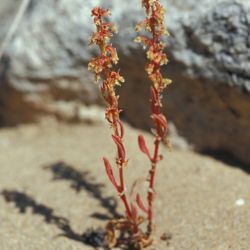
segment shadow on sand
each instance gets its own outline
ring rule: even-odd
[[[94,213],[91,216],[98,219],[105,220],[122,217],[117,211],[117,202],[114,197],[108,197],[103,194],[103,189],[104,185],[96,182],[94,177],[87,171],[80,171],[69,165],[63,162],[56,162],[58,163],[51,164],[42,168],[52,172],[53,176],[53,180],[65,180],[69,182],[71,188],[78,192],[83,190],[88,193],[91,197],[95,198],[100,204],[101,206],[107,210],[108,214],[104,214]]]
[[[58,236],[64,236],[70,239],[84,243],[85,243],[85,239],[84,239],[83,235],[78,234],[72,230],[72,229],[69,222],[66,218],[59,216],[54,213],[53,209],[43,204],[37,203],[33,198],[26,194],[25,193],[14,190],[4,190],[0,193],[4,198],[6,202],[13,202],[15,205],[17,209],[18,207],[19,212],[23,214],[26,213],[27,209],[31,208],[34,215],[38,215],[43,217],[45,222],[49,224],[52,224],[58,227],[62,232],[63,233]]]
[[[62,236],[72,240],[84,243],[93,247],[101,247],[102,249],[106,249],[105,237],[106,233],[105,229],[100,228],[94,229],[92,228],[83,233],[78,233],[73,230],[68,219],[64,217],[57,215],[52,208],[49,207],[44,204],[39,203],[32,197],[23,192],[20,192],[16,190],[10,190],[4,189],[1,193],[6,202],[10,202],[14,203],[19,212],[23,214],[26,213],[27,209],[31,209],[34,215],[42,216],[46,223],[54,225],[59,228],[62,232],[59,236]],[[108,214],[93,213],[91,216],[102,220],[107,220],[111,218],[116,218],[120,217],[119,213],[116,211],[117,203],[113,197],[107,197],[102,193],[103,184],[96,183],[95,180],[88,171],[80,172],[73,167],[62,162],[58,162],[44,167],[42,168],[52,172],[53,176],[53,180],[65,180],[71,183],[70,187],[74,189],[77,193],[83,190],[89,193],[92,197],[98,200],[101,206],[107,209]]]

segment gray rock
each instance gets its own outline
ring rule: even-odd
[[[89,36],[93,29],[92,21],[89,14],[92,7],[104,2],[104,7],[111,7],[113,11],[112,20],[118,24],[120,33],[114,37],[113,43],[117,46],[121,60],[121,72],[126,78],[126,84],[120,89],[121,105],[124,110],[124,115],[129,122],[137,127],[149,129],[151,125],[148,106],[148,82],[144,73],[145,58],[144,51],[132,41],[136,35],[132,27],[144,17],[139,0],[116,1],[48,0],[37,1],[33,0],[27,11],[23,20],[0,65],[0,116],[1,124],[15,124],[19,122],[34,121],[42,115],[53,114],[62,119],[69,120],[81,116],[76,112],[70,116],[69,112],[64,116],[61,108],[51,108],[67,104],[72,106],[68,110],[80,110],[81,105],[102,104],[99,93],[98,86],[93,84],[93,78],[86,68],[87,62],[95,53],[95,49],[87,47]],[[175,82],[169,88],[163,100],[164,104],[164,112],[169,120],[173,121],[180,135],[185,137],[199,151],[218,150],[232,153],[245,162],[250,163],[250,156],[248,152],[250,145],[250,44],[250,1],[201,0],[197,5],[197,0],[189,0],[184,2],[180,0],[168,0],[167,24],[171,35],[167,39],[170,64],[163,71]]]
[[[250,146],[250,93],[249,89],[250,79],[250,13],[249,2],[222,1],[217,3],[209,0],[209,5],[194,6],[189,0],[191,6],[185,10],[176,10],[174,6],[169,6],[168,25],[171,35],[168,39],[168,53],[170,57],[170,63],[166,68],[165,73],[173,80],[174,84],[170,86],[163,100],[164,104],[164,112],[169,120],[173,121],[178,130],[180,135],[185,137],[197,150],[205,152],[229,153],[244,162],[250,164],[250,157],[248,153]],[[126,116],[133,125],[149,129],[151,125],[150,121],[145,118],[149,116],[149,109],[144,107],[149,95],[147,86],[148,80],[141,74],[144,66],[144,56],[137,50],[131,48],[132,59],[126,51],[126,58],[121,61],[128,80],[127,87],[122,89],[121,98],[122,106],[126,111]]]
[[[58,1],[42,0],[44,1],[32,1],[23,19],[15,36],[7,50],[1,63],[0,69],[1,73],[0,98],[1,103],[0,108],[0,118],[2,125],[12,125],[21,122],[25,122],[34,121],[42,115],[53,114],[62,119],[69,120],[68,111],[64,117],[62,112],[57,112],[58,109],[52,109],[56,112],[51,112],[51,107],[60,105],[61,102],[66,102],[77,110],[81,109],[82,104],[88,105],[93,104],[102,104],[98,89],[98,86],[93,84],[93,80],[86,67],[88,61],[91,56],[91,51],[88,47],[88,38],[91,32],[90,18],[89,15],[91,7],[85,8],[83,1],[79,0],[74,2],[62,0]],[[71,119],[76,119],[77,114],[73,113]]]
[[[1,23],[0,31],[0,44],[2,43],[5,36],[13,20],[13,18],[19,7],[21,1],[19,0],[1,0],[0,9],[0,25]]]

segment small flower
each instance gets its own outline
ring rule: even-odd
[[[111,15],[111,14],[108,8],[107,10],[101,8],[98,6],[96,7],[92,10],[92,16],[94,17],[94,21],[97,25],[98,24],[100,20],[104,17],[107,17]]]
[[[142,29],[148,27],[150,24],[150,19],[146,18],[145,20],[141,21],[136,25],[135,30],[136,32],[140,32],[141,30]]]
[[[146,47],[150,46],[151,42],[152,41],[148,38],[144,36],[138,36],[133,40],[137,43],[142,43],[143,45],[144,50]]]
[[[114,64],[117,64],[119,60],[117,53],[117,50],[110,44],[111,45],[107,45],[105,48],[105,51],[109,53],[112,61]]]
[[[148,75],[151,75],[153,72],[155,67],[154,63],[149,63],[146,67],[146,71]]]
[[[166,86],[170,85],[172,82],[172,80],[167,78],[163,79],[163,84]]]

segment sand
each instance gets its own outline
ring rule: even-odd
[[[46,120],[38,125],[23,125],[13,129],[0,129],[0,190],[2,194],[0,198],[0,250],[66,250],[95,249],[83,241],[82,234],[92,227],[104,226],[108,219],[118,215],[123,212],[123,208],[115,205],[118,198],[108,181],[101,160],[102,156],[106,156],[112,159],[114,154],[114,148],[110,138],[110,132],[106,124],[86,125],[71,125],[61,124],[50,120]],[[169,236],[169,241],[158,241],[157,245],[148,249],[205,250],[219,249],[246,250],[250,249],[250,176],[238,168],[232,167],[211,158],[188,151],[174,150],[170,152],[163,148],[164,159],[159,166],[157,177],[157,195],[155,206],[157,227],[156,238],[158,239],[163,232]],[[138,150],[136,136],[140,132],[126,125],[126,144],[128,149],[129,165],[126,171],[126,178],[130,184],[136,177],[145,176],[148,168],[148,161]],[[148,141],[152,140],[151,135],[145,135]]]

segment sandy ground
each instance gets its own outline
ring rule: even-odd
[[[84,243],[81,236],[88,228],[102,226],[106,223],[107,219],[116,215],[123,211],[120,207],[116,208],[115,203],[117,199],[113,189],[107,180],[101,160],[102,156],[113,157],[114,149],[109,134],[110,132],[106,125],[65,125],[50,121],[46,121],[39,125],[27,125],[12,129],[0,129],[0,189],[3,193],[0,197],[0,250],[47,250],[82,249],[86,250],[94,248]],[[199,155],[192,152],[174,150],[170,153],[163,148],[165,159],[160,165],[157,178],[157,196],[155,207],[157,214],[156,219],[158,227],[157,238],[163,233],[167,233],[171,239],[167,242],[162,241],[152,249],[161,250],[165,249],[188,250],[216,249],[250,250],[250,176],[239,169],[228,166],[211,158]],[[136,144],[138,131],[126,126],[126,141],[130,160],[127,172],[127,178],[130,183],[137,177],[146,175],[148,164],[144,156],[140,153]],[[153,139],[147,134],[147,140]]]

